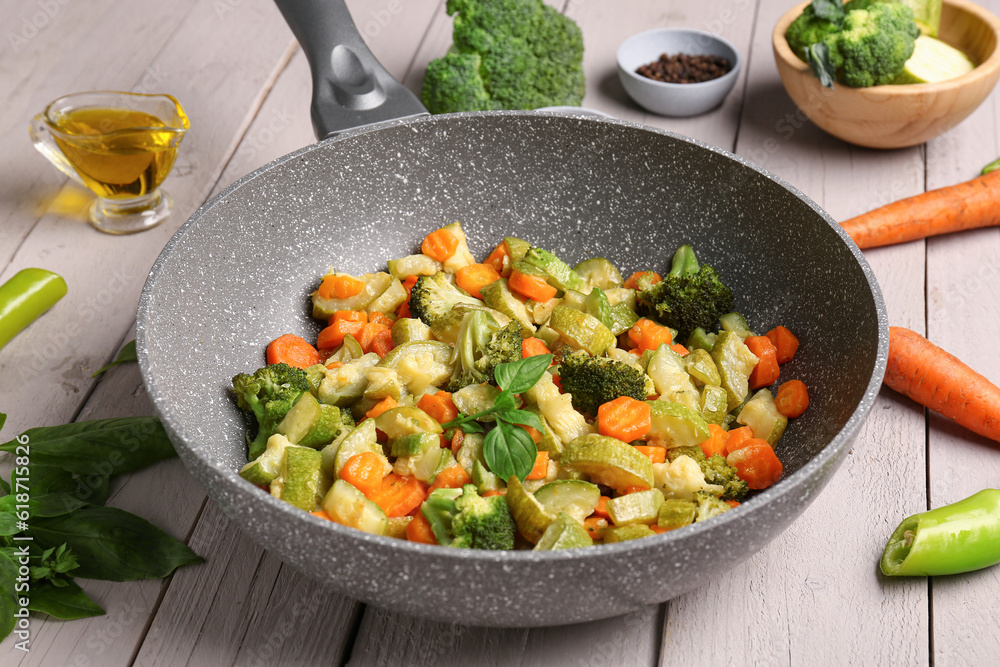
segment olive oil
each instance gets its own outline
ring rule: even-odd
[[[166,177],[175,161],[180,134],[161,119],[144,111],[116,108],[83,107],[69,110],[59,115],[54,128],[53,137],[66,158],[88,187],[100,197],[110,199],[129,199],[144,196],[155,191]]]

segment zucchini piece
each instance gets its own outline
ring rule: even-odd
[[[406,290],[398,279],[393,278],[387,288],[366,307],[367,313],[378,312],[385,314],[393,314],[408,298],[408,294]]]
[[[541,302],[529,299],[525,301],[525,307],[532,322],[537,325],[543,325],[548,322],[556,306],[560,305],[561,300],[558,296]],[[537,336],[544,339],[544,337],[536,333]]]
[[[657,535],[647,524],[637,523],[624,526],[617,526],[609,527],[605,530],[603,540],[606,543],[612,543],[654,536]]]
[[[652,380],[660,400],[678,403],[693,409],[699,409],[700,393],[694,385],[691,375],[687,372],[683,358],[664,344],[651,353],[646,368],[646,373]]]
[[[329,481],[322,472],[321,466],[322,454],[313,448],[291,445],[285,447],[278,476],[270,484],[270,491],[272,495],[305,511],[313,511],[329,486]]]
[[[276,432],[285,435],[292,444],[297,444],[311,432],[318,424],[321,418],[322,410],[319,402],[311,393],[307,392],[302,394],[282,420],[276,427]]]
[[[318,395],[320,402],[333,405],[343,406],[348,405],[361,398],[368,384],[366,371],[378,364],[380,360],[376,353],[368,353],[357,359],[351,360],[336,368],[326,370],[326,376],[320,385]]]
[[[614,438],[595,434],[588,434],[575,439],[566,446],[560,460],[560,465],[583,473],[589,477],[591,481],[617,489],[623,489],[630,486],[641,486],[652,489],[654,483],[652,462],[632,446]]]
[[[518,262],[522,261],[527,253],[532,248],[529,242],[516,237],[508,236],[503,241],[507,248],[507,252],[512,262]]]
[[[351,457],[362,452],[369,451],[377,455],[383,462],[383,476],[391,471],[391,466],[386,458],[382,446],[377,443],[376,427],[374,420],[364,420],[339,444],[334,455],[332,471],[335,477]],[[324,458],[329,456],[324,448]]]
[[[779,440],[788,424],[788,418],[781,414],[776,407],[773,396],[769,390],[765,388],[756,392],[750,400],[746,402],[736,419],[739,424],[749,426],[755,437],[765,440],[773,447]]]
[[[313,306],[313,318],[327,320],[338,310],[363,310],[389,287],[393,279],[387,272],[378,272],[376,273],[367,273],[359,277],[365,284],[361,292],[357,295],[341,299],[335,298],[325,299],[320,296],[317,289],[311,295]],[[349,275],[330,272],[326,275]]]
[[[411,516],[404,516],[400,517],[387,517],[387,527],[385,536],[403,540],[407,539],[406,530],[413,517]]]
[[[661,504],[656,523],[661,528],[674,529],[688,525],[695,521],[697,510],[697,503],[691,500],[675,499],[667,499]]]
[[[716,339],[716,334],[706,332],[702,327],[697,327],[690,334],[686,342],[686,347],[690,350],[700,349],[711,352]]]
[[[326,363],[338,361],[345,364],[363,357],[365,353],[360,344],[352,334],[346,334],[342,345],[331,356],[327,358]],[[326,368],[324,365],[324,375]]]
[[[468,247],[466,236],[460,222],[456,221],[443,227],[454,235],[458,242],[456,249],[452,255],[442,263],[442,270],[453,274],[463,267],[476,263],[474,258]]]
[[[728,412],[728,396],[726,390],[719,386],[705,385],[702,390],[700,408],[701,406],[701,416],[708,424],[722,424],[727,416]]]
[[[468,385],[452,393],[452,401],[459,411],[467,415],[473,415],[493,407],[496,399],[501,392],[499,388],[485,383],[484,384]],[[496,421],[492,415],[484,416],[482,421],[489,422]]]
[[[520,533],[532,543],[537,543],[541,538],[544,532],[555,519],[552,515],[546,512],[534,495],[525,490],[519,479],[512,475],[508,481],[506,497],[511,514],[514,519]]]
[[[321,413],[319,421],[307,435],[302,438],[298,444],[318,449],[333,441],[343,433],[353,428],[353,422],[345,411],[334,405],[320,404]]]
[[[708,385],[717,386],[721,386],[721,377],[717,367],[709,352],[700,348],[695,348],[682,358],[686,371],[694,378],[696,385],[701,386]]]
[[[375,427],[386,435],[391,441],[406,435],[418,433],[426,433],[439,434],[443,432],[441,425],[432,417],[421,409],[415,406],[404,405],[389,409],[378,415],[374,420]]]
[[[388,267],[390,275],[397,280],[402,281],[411,276],[416,276],[433,275],[442,270],[441,263],[428,256],[421,253],[407,256],[401,258],[387,261]]]
[[[417,318],[412,318],[406,317],[398,319],[393,325],[391,331],[394,347],[397,347],[405,343],[413,341],[422,341],[431,340],[432,336],[430,327]]]
[[[569,290],[586,291],[587,287],[583,280],[571,267],[549,251],[541,248],[533,247],[524,255],[524,262],[537,268],[548,276],[548,282],[560,290],[564,291]]]
[[[554,309],[549,325],[560,334],[560,339],[575,349],[582,349],[594,356],[600,356],[617,343],[613,333],[595,317],[566,306],[558,306]]]
[[[723,331],[727,331],[735,333],[744,339],[749,336],[753,335],[745,318],[739,312],[731,312],[720,316],[720,324]]]
[[[310,392],[317,396],[319,387],[325,375],[326,368],[324,364],[318,363],[320,364],[315,364],[305,369],[308,381],[310,386]]]
[[[417,477],[421,482],[432,484],[437,474],[454,463],[454,456],[449,449],[438,446],[427,450],[420,454],[398,457],[393,467],[393,471],[401,475]]]
[[[475,463],[480,462],[485,463],[483,452],[483,447],[485,439],[485,435],[478,433],[465,433],[462,439],[462,443],[456,455],[456,460],[459,466],[472,478]]]
[[[366,498],[362,492],[347,482],[337,479],[322,500],[322,508],[330,517],[335,522],[373,534],[380,535],[385,535],[388,527],[388,521],[385,514],[378,505]]]
[[[638,315],[624,303],[612,306],[603,290],[596,286],[584,299],[584,312],[594,316],[616,336],[632,328],[639,319]]]
[[[390,455],[395,457],[419,455],[425,453],[429,450],[436,448],[441,449],[441,443],[440,436],[436,434],[427,432],[405,434],[391,441]]]
[[[646,437],[650,439],[663,440],[668,448],[679,447],[686,447],[698,445],[709,437],[710,433],[707,423],[698,412],[684,405],[662,400],[645,401],[651,407],[651,427]]]
[[[547,325],[544,325],[539,327],[534,336],[538,338],[551,350],[556,349],[560,343],[560,338],[559,333]]]
[[[531,336],[536,329],[524,303],[518,299],[510,289],[505,278],[501,279],[481,288],[480,292],[486,306],[503,314],[521,324],[523,336]]]
[[[268,485],[278,476],[281,463],[283,459],[285,448],[292,445],[283,434],[273,434],[267,441],[265,450],[259,457],[243,466],[239,472],[240,476],[251,483],[259,486]]]
[[[477,460],[473,463],[472,478],[480,494],[494,490],[499,490],[504,486],[498,476],[488,470],[484,463]]]
[[[415,395],[421,394],[430,386],[439,386],[451,378],[454,368],[451,359],[454,349],[445,342],[432,340],[421,340],[404,343],[396,347],[378,362],[379,366],[395,369],[409,392]]]
[[[615,526],[623,526],[633,524],[644,524],[649,525],[657,522],[660,509],[664,501],[664,494],[658,489],[651,489],[616,497],[607,501],[607,510],[610,518]]]
[[[599,503],[601,495],[599,487],[595,484],[580,480],[558,480],[544,485],[535,492],[535,497],[547,513],[553,515],[566,514],[582,525],[583,520],[592,513]]]
[[[538,417],[543,426],[540,439],[536,446],[539,451],[546,451],[550,453],[550,459],[554,460],[558,460],[563,449],[563,443],[553,432],[547,420],[538,405],[531,405],[524,408]]]
[[[742,403],[749,393],[748,378],[759,360],[744,343],[744,338],[734,331],[722,331],[717,336],[711,354],[719,372],[722,386],[727,392],[729,410],[734,409]]]
[[[363,398],[375,401],[390,397],[398,403],[406,393],[405,388],[399,375],[395,369],[377,366],[365,370],[368,384],[363,393]]]
[[[564,513],[559,513],[554,520],[544,532],[534,548],[535,551],[565,549],[592,546],[594,541],[581,523]]]
[[[584,282],[586,288],[599,288],[603,290],[621,287],[624,281],[622,274],[609,260],[601,257],[596,257],[582,261],[575,266],[574,270]]]

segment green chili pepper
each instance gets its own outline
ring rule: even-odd
[[[954,574],[976,570],[1000,563],[1000,489],[985,489],[961,501],[909,517],[902,522],[891,535],[880,560],[881,571],[888,576],[922,576]]]
[[[0,349],[22,330],[53,305],[67,293],[67,287],[63,278],[52,272],[36,268],[30,268],[21,270],[0,287]]]

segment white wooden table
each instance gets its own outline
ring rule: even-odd
[[[425,622],[371,607],[318,587],[258,547],[216,508],[177,460],[128,476],[116,487],[111,504],[139,513],[190,545],[207,560],[162,580],[122,583],[82,581],[84,589],[108,610],[106,616],[69,623],[33,618],[31,652],[14,651],[12,639],[0,644],[2,665],[455,664],[790,665],[1000,665],[1000,567],[953,578],[886,580],[876,566],[887,535],[902,517],[1000,483],[1000,454],[995,445],[963,431],[884,390],[846,462],[805,514],[767,548],[711,586],[627,616],[575,626],[528,630],[476,628]],[[308,111],[310,88],[307,64],[278,11],[268,0],[86,0],[0,0],[0,282],[28,265],[49,268],[65,276],[71,292],[56,307],[0,351],[0,410],[9,415],[2,441],[31,426],[102,417],[153,414],[134,363],[91,378],[131,338],[137,300],[148,270],[170,236],[200,204],[234,180],[274,158],[313,141]],[[792,2],[781,0],[561,0],[552,3],[577,20],[585,34],[588,89],[584,106],[692,136],[749,158],[792,183],[841,220],[892,200],[967,179],[1000,154],[1000,110],[996,93],[959,127],[922,147],[886,152],[856,148],[829,137],[804,120],[781,88],[771,54],[770,29]],[[27,137],[27,121],[49,101],[68,92],[99,89],[169,92],[183,102],[193,125],[165,187],[177,201],[173,217],[154,230],[128,237],[104,236],[82,221],[88,195],[37,155]],[[1000,384],[1000,355],[992,353],[1000,318],[1000,231],[989,229],[866,252],[884,291],[891,323],[919,330]],[[626,36],[656,26],[689,26],[721,33],[747,58],[739,83],[721,108],[701,117],[677,121],[646,114],[627,99],[616,78],[614,53]],[[355,19],[374,52],[395,76],[417,91],[425,65],[451,43],[444,1],[350,0]],[[998,13],[1000,0],[983,0]]]

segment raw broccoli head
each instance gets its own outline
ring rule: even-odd
[[[906,62],[913,53],[915,40],[919,33],[912,10],[904,4],[895,2],[886,3],[878,2],[870,4],[866,9],[853,9],[846,14],[842,30],[824,41],[831,53],[831,61],[838,67],[843,81],[850,87],[863,87],[890,84],[902,71]]]
[[[606,357],[593,357],[583,350],[563,355],[559,361],[559,375],[563,391],[571,395],[573,407],[580,412],[595,416],[600,405],[622,396],[630,396],[638,400],[644,400],[656,391],[652,382],[642,370],[627,363]]]
[[[269,365],[259,369],[252,374],[241,373],[233,377],[233,387],[238,407],[252,413],[256,419],[258,428],[254,438],[247,437],[249,448],[249,460],[253,461],[264,451],[268,438],[274,434],[276,427],[303,393],[310,389],[306,371],[281,363]]]
[[[505,496],[497,495],[484,498],[479,495],[474,485],[469,484],[460,489],[437,489],[431,492],[421,507],[421,511],[430,523],[436,539],[439,545],[467,548],[499,550],[513,550],[516,530],[516,525],[512,517]]]
[[[466,313],[463,319],[455,346],[455,372],[449,384],[448,391],[456,391],[468,385],[484,383],[495,384],[495,369],[498,364],[513,362],[522,359],[522,334],[521,325],[513,320],[506,327],[501,327],[490,313],[484,310],[474,310]]]
[[[447,274],[442,271],[430,276],[421,276],[416,282],[411,290],[409,304],[411,315],[430,325],[448,315],[454,305],[461,303],[482,307],[483,302],[462,290],[450,281]]]
[[[637,294],[637,301],[648,316],[678,331],[678,339],[685,341],[692,331],[698,327],[713,331],[721,315],[731,311],[733,304],[732,292],[721,280],[716,271],[708,265],[700,266],[690,246],[686,245],[678,249],[674,256],[672,269],[662,280],[645,288]]]
[[[421,94],[424,105],[433,113],[497,109],[530,109],[553,105],[580,105],[585,85],[582,63],[583,47],[582,34],[575,22],[539,0],[448,0],[446,10],[454,19],[452,52],[428,65]]]
[[[697,446],[679,447],[668,449],[668,458],[671,462],[681,455],[687,455],[698,463],[705,477],[706,483],[720,486],[724,489],[719,499],[724,501],[729,500],[741,501],[745,499],[749,492],[748,484],[738,476],[738,472],[736,468],[728,464],[725,458],[718,453],[710,457],[706,457],[701,447]]]
[[[806,61],[806,50],[811,45],[823,41],[826,37],[839,31],[844,14],[843,8],[838,3],[826,2],[827,11],[821,9],[818,14],[814,4],[810,4],[788,27],[785,36],[791,50],[804,61]]]

